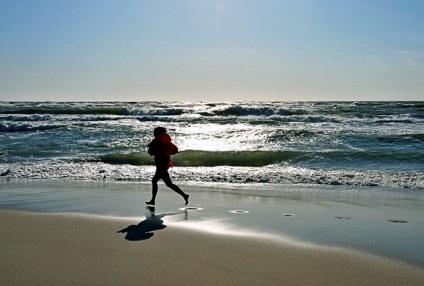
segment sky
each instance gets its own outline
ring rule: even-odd
[[[424,1],[418,0],[154,0],[0,0],[0,101],[239,101],[262,100],[286,101],[323,100],[424,100]]]

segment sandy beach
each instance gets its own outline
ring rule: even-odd
[[[1,204],[0,217],[1,224],[0,243],[2,247],[0,285],[253,285],[423,285],[424,273],[419,257],[408,262],[409,254],[405,252],[396,259],[397,252],[387,250],[400,233],[410,233],[401,239],[411,248],[411,241],[419,239],[405,227],[416,228],[422,221],[405,210],[402,217],[408,219],[409,223],[396,224],[386,221],[396,212],[383,209],[368,195],[359,207],[360,196],[351,194],[333,197],[323,192],[311,195],[309,191],[278,194],[262,191],[262,197],[248,190],[240,191],[187,188],[192,197],[187,210],[175,194],[162,188],[155,209],[145,209],[142,199],[149,197],[149,186],[137,184],[104,184],[39,181],[3,184],[0,199]],[[373,253],[366,248],[374,249],[374,240],[378,240],[382,248]],[[339,219],[334,214],[352,216],[351,219]],[[400,253],[408,248],[401,245],[395,250]],[[381,225],[374,234],[369,231],[377,225]],[[365,221],[365,217],[373,217],[373,222]],[[283,211],[294,216],[285,218]],[[328,243],[319,243],[327,237]]]
[[[32,213],[19,211],[3,210],[0,213],[2,224],[0,242],[2,246],[0,285],[203,285],[422,285],[424,278],[424,272],[404,264],[368,255],[334,249],[314,247],[302,247],[270,240],[205,233],[200,231],[168,227],[152,231],[153,235],[147,239],[143,239],[145,232],[150,227],[136,227],[138,221],[81,215]],[[123,229],[130,229],[128,233],[118,233]],[[153,221],[150,226],[154,229],[157,223]]]

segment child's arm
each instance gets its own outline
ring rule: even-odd
[[[148,145],[148,151],[149,155],[153,156],[156,155],[157,151],[157,143],[154,138]]]

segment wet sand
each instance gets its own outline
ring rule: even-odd
[[[271,239],[246,236],[211,234],[190,228],[166,226],[162,223],[160,218],[140,220],[69,214],[48,214],[6,210],[0,210],[1,229],[0,242],[2,246],[0,284],[5,285],[187,285],[422,285],[424,281],[424,271],[392,260],[347,250],[304,246]]]
[[[417,263],[410,264],[393,258],[386,250],[392,239],[401,242],[398,235],[403,234],[406,247],[397,249],[402,252],[408,247],[418,249],[421,240],[412,230],[421,231],[422,216],[414,210],[416,206],[394,208],[396,198],[384,198],[384,207],[390,202],[388,210],[378,203],[382,199],[367,193],[365,200],[353,194],[331,196],[323,192],[311,194],[307,192],[267,193],[258,197],[258,192],[222,190],[198,190],[186,187],[192,197],[187,211],[178,196],[160,186],[156,209],[146,209],[142,201],[149,198],[149,185],[115,184],[107,185],[76,183],[26,182],[22,184],[5,184],[0,191],[0,219],[1,223],[0,242],[2,253],[0,257],[0,285],[239,285],[424,285],[424,270],[418,257]],[[388,218],[405,218],[409,223],[391,223]],[[375,245],[384,245],[378,255],[371,254]],[[414,204],[423,203],[419,198]],[[370,233],[377,226],[377,231]]]

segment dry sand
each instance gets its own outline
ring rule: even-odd
[[[145,233],[139,233],[137,238],[137,220],[84,215],[35,213],[9,210],[0,210],[1,231],[0,236],[1,253],[0,258],[0,285],[420,285],[424,285],[424,271],[395,261],[351,251],[337,249],[314,247],[305,247],[263,238],[241,237],[208,233],[170,225],[164,228],[158,226],[151,237]],[[129,233],[117,233],[126,227]]]

